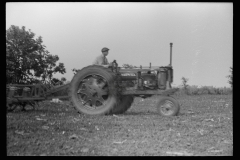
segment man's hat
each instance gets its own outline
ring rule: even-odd
[[[109,49],[105,47],[100,51],[104,52],[109,50]]]

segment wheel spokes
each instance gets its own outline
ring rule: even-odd
[[[77,92],[80,96],[80,98],[84,106],[88,104],[89,104],[88,106],[95,108],[99,106],[105,105],[105,100],[103,97],[103,96],[108,95],[107,83],[103,78],[99,76],[94,75],[90,77],[83,80],[82,81],[80,84],[80,87]]]
[[[90,87],[84,83],[83,85],[86,86],[84,88],[80,88],[77,92],[79,95],[79,93],[83,94],[87,96],[89,96],[91,93],[92,92]]]
[[[173,110],[174,104],[170,101],[166,100],[165,102],[161,107],[162,112],[166,114],[171,114],[173,112],[172,108]]]
[[[100,96],[96,98],[95,101],[96,102],[100,102],[103,106],[105,101],[102,97],[103,96]]]

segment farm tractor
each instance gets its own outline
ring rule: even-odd
[[[179,103],[171,95],[179,89],[177,88],[172,88],[171,84],[173,81],[172,54],[172,43],[170,43],[170,64],[167,66],[151,66],[151,62],[148,67],[134,67],[132,68],[118,67],[118,63],[114,60],[109,67],[106,67],[98,65],[91,65],[83,68],[76,73],[70,83],[56,88],[49,88],[45,85],[12,85],[7,87],[7,108],[12,109],[18,105],[35,104],[36,102],[54,98],[68,98],[77,111],[84,114],[93,115],[98,115],[121,114],[127,111],[131,106],[135,97],[147,98],[155,95],[159,95],[159,99],[156,107],[159,114],[165,116],[174,116],[178,114],[180,109]],[[56,92],[63,92],[67,92],[67,96],[56,96]]]

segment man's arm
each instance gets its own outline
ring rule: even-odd
[[[112,66],[112,62],[108,63],[107,65],[103,65],[101,66],[107,67]]]

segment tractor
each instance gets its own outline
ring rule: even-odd
[[[170,96],[179,89],[177,88],[172,88],[171,84],[173,81],[172,54],[172,43],[170,43],[170,64],[167,66],[151,66],[151,62],[148,67],[137,67],[131,68],[119,67],[115,59],[110,67],[106,67],[98,65],[91,65],[83,68],[76,73],[73,78],[68,88],[68,95],[73,105],[77,111],[84,114],[93,115],[102,115],[121,114],[127,111],[131,106],[134,100],[134,97],[139,97],[146,98],[150,97],[154,95],[159,95],[159,99],[156,106],[158,114],[165,116],[174,116],[178,115],[180,108],[178,101],[174,97]]]
[[[98,115],[121,114],[127,111],[131,106],[135,97],[147,98],[155,95],[159,95],[159,99],[156,107],[159,114],[165,116],[174,116],[178,114],[180,109],[179,103],[171,95],[179,89],[177,88],[172,88],[171,84],[173,81],[172,54],[172,43],[170,43],[170,64],[167,66],[156,66],[154,67],[150,65],[146,67],[137,67],[132,68],[118,67],[118,64],[115,59],[110,66],[106,67],[98,65],[91,65],[83,68],[76,73],[70,83],[57,87],[50,87],[45,84],[26,85],[20,84],[15,84],[7,85],[7,103],[6,103],[8,111],[12,111],[19,105],[24,107],[27,105],[35,106],[38,102],[55,98],[64,99],[69,99],[76,110],[81,113],[91,115]]]

